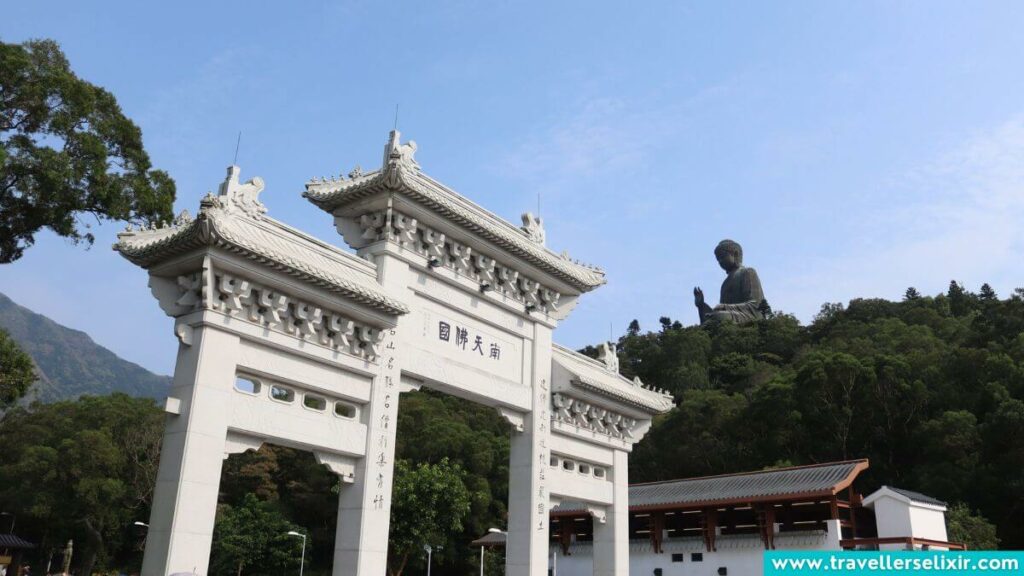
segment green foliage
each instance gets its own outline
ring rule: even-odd
[[[151,169],[150,159],[143,147],[140,129],[124,115],[111,93],[77,77],[56,42],[36,39],[19,45],[0,42],[0,264],[19,259],[38,231],[45,227],[74,241],[94,242],[89,223],[80,221],[81,215],[90,215],[97,220],[170,221],[176,186],[165,172]]]
[[[271,504],[286,518],[308,529],[307,561],[312,566],[330,566],[333,559],[334,540],[336,524],[338,477],[318,464],[311,453],[267,444],[258,451],[234,455],[225,461],[221,482],[221,501],[228,506],[242,506],[247,496],[252,495]]]
[[[396,458],[416,463],[423,462],[435,464],[445,459],[460,466],[463,472],[462,480],[470,494],[471,510],[464,520],[462,531],[447,535],[442,553],[434,557],[435,565],[443,565],[452,573],[470,573],[480,560],[465,544],[484,534],[492,527],[506,526],[510,427],[494,409],[454,397],[426,391],[402,393],[397,426]]]
[[[75,539],[79,573],[88,573],[95,562],[100,566],[112,565],[118,550],[130,547],[128,527],[136,520],[148,518],[148,508],[155,481],[164,415],[151,400],[132,398],[121,393],[105,397],[84,397],[77,401],[35,406],[31,411],[20,408],[12,409],[0,423],[0,445],[4,448],[0,462],[0,509],[16,513],[20,532],[37,535],[41,550],[63,546],[68,539]]]
[[[867,492],[885,483],[919,490],[947,501],[961,501],[993,521],[1004,546],[1024,548],[1024,446],[1024,312],[1024,289],[1001,301],[988,285],[977,295],[953,281],[945,294],[927,298],[910,288],[902,302],[860,298],[844,304],[826,304],[807,328],[784,315],[741,326],[684,327],[664,317],[656,331],[643,333],[636,325],[619,340],[620,361],[627,371],[676,394],[677,408],[658,419],[630,459],[632,481],[651,481],[762,468],[784,462],[799,464],[865,457],[872,461],[860,487]]]
[[[993,550],[998,549],[1000,540],[997,536],[995,526],[982,516],[972,511],[969,506],[962,502],[954,504],[947,509],[946,517],[947,527],[947,535],[950,541],[965,543],[970,550]]]
[[[448,540],[450,534],[459,533],[463,527],[463,520],[470,510],[470,493],[463,482],[463,469],[443,458],[438,464],[419,463],[415,465],[405,460],[398,460],[395,466],[392,499],[389,553],[389,573],[393,576],[400,576],[412,559],[422,554],[423,545],[436,546]]]
[[[226,505],[220,507],[215,525],[211,561],[211,571],[216,574],[257,575],[276,575],[297,571],[302,555],[302,538],[287,534],[292,531],[300,533],[304,531],[284,518],[279,510],[270,502],[262,501],[252,493],[245,495],[240,505],[234,507]],[[307,542],[307,556],[310,550]]]
[[[13,402],[22,397],[36,378],[32,360],[14,341],[5,330],[0,329],[0,409],[9,407]]]

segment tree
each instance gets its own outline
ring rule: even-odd
[[[275,575],[289,572],[297,567],[301,557],[302,539],[287,534],[292,531],[302,533],[306,532],[288,521],[272,503],[260,500],[255,494],[246,494],[242,503],[238,507],[222,506],[215,523],[211,561],[212,573],[227,574]]]
[[[0,43],[0,264],[18,260],[44,227],[77,243],[83,241],[91,245],[94,240],[90,223],[81,221],[82,215],[92,215],[98,223],[104,220],[124,220],[151,223],[171,220],[175,188],[173,181],[164,171],[151,169],[150,159],[142,144],[141,130],[123,114],[114,97],[107,91],[75,76],[57,43],[47,40],[35,40],[19,44]]]
[[[913,287],[909,287],[905,292],[904,297],[904,301],[910,301],[917,300],[921,298],[921,296],[917,289]]]
[[[0,409],[11,406],[16,400],[25,394],[31,384],[35,381],[36,377],[32,360],[25,352],[21,350],[5,330],[0,329]]]
[[[462,530],[462,523],[470,508],[470,494],[462,480],[463,472],[461,467],[444,459],[436,464],[421,463],[416,465],[401,459],[395,463],[389,551],[389,573],[393,576],[400,576],[410,560],[410,556],[422,550],[422,545],[434,545],[446,539],[448,535]]]
[[[961,316],[967,314],[971,309],[971,301],[975,296],[964,289],[963,285],[953,279],[950,283],[946,296],[949,299],[950,309],[954,316]]]
[[[988,301],[993,301],[998,299],[997,295],[993,288],[987,283],[985,283],[981,286],[979,296],[981,300]]]
[[[635,336],[639,335],[640,331],[640,325],[637,319],[633,319],[628,326],[627,332],[627,336]]]
[[[107,566],[125,542],[126,528],[136,520],[147,517],[155,481],[164,416],[151,399],[130,398],[122,393],[104,397],[84,397],[78,400],[33,406],[31,410],[15,407],[0,423],[0,443],[5,454],[0,461],[0,508],[17,514],[19,528],[39,542],[41,549],[62,545],[72,537],[76,543],[76,562],[80,573],[91,574],[94,565]]]
[[[993,550],[998,549],[1000,541],[996,534],[996,527],[980,514],[973,512],[967,504],[960,502],[949,507],[946,513],[947,535],[950,541],[965,543],[968,549],[975,550]]]

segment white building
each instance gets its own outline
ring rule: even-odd
[[[630,574],[634,576],[757,576],[763,573],[764,550],[916,549],[958,549],[963,545],[947,542],[943,502],[915,492],[885,486],[863,499],[853,486],[859,474],[869,467],[867,459],[634,485],[629,489],[630,511]],[[559,576],[590,576],[593,572],[594,543],[591,536],[595,521],[583,503],[565,502],[552,510],[550,571]]]

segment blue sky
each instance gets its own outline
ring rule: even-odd
[[[1003,296],[1021,284],[1024,233],[1024,5],[1012,2],[536,2],[301,2],[4,2],[0,36],[6,42],[42,37],[59,40],[78,75],[110,90],[141,128],[154,163],[178,181],[177,209],[196,210],[199,198],[222,180],[240,130],[243,179],[259,174],[268,184],[262,197],[273,216],[340,245],[329,219],[299,197],[306,179],[376,166],[398,105],[400,130],[419,144],[417,158],[425,171],[510,221],[541,203],[550,247],[606,268],[610,284],[587,296],[555,335],[560,342],[577,347],[622,332],[633,317],[652,330],[661,315],[696,322],[691,289],[699,283],[711,297],[723,278],[711,250],[725,236],[743,243],[746,263],[757,268],[772,306],[809,321],[822,304],[860,296],[898,299],[911,284],[926,294],[941,292],[955,278],[974,290],[987,281]],[[148,292],[145,274],[108,249],[121,225],[99,227],[96,245],[88,251],[45,233],[18,263],[0,267],[0,290],[22,304],[88,334],[122,356],[163,374],[172,371],[176,346],[170,324]]]

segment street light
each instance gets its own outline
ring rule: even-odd
[[[485,549],[484,545],[481,545],[480,560],[480,576],[484,576],[484,559]],[[489,528],[487,533],[493,533],[504,534],[505,532],[497,528]]]
[[[432,551],[435,548],[428,544],[423,546],[423,550],[427,552],[428,556],[427,576],[430,576],[431,572],[431,565]],[[438,550],[442,550],[443,546],[437,544],[436,549]]]
[[[133,525],[143,527],[147,529],[149,528],[149,525],[140,521],[137,521],[133,523],[135,524]]]
[[[304,555],[306,543],[306,535],[299,533],[295,531],[290,531],[286,534],[290,536],[301,537],[302,539],[302,553],[300,565],[300,576],[304,575],[303,574],[304,564]]]
[[[0,512],[0,516],[9,516],[12,518],[10,528],[8,533],[13,535],[13,530],[15,526],[16,518],[15,514],[9,512],[3,511],[5,512]]]

